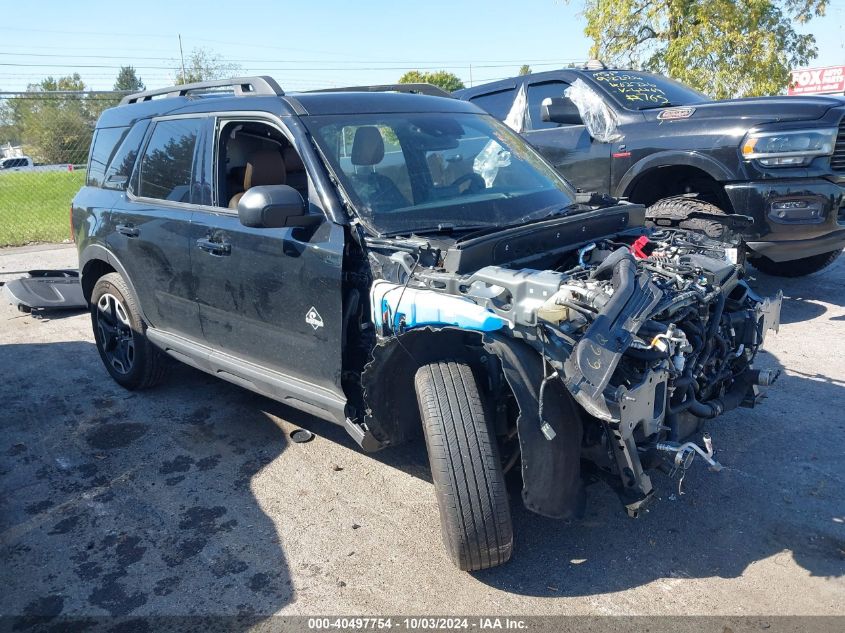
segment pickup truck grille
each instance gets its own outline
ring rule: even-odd
[[[845,118],[839,123],[838,133],[833,154],[831,158],[831,169],[838,171],[845,171]]]

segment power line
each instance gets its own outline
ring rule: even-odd
[[[469,68],[469,62],[465,64],[424,66],[420,65],[365,67],[271,67],[260,67],[264,70],[273,71],[303,72],[326,71],[370,71],[393,70],[432,70],[455,69],[465,69]],[[0,62],[0,66],[20,68],[90,68],[119,70],[121,66],[93,64],[79,64],[71,63],[53,64]],[[175,66],[136,65],[135,70],[151,69],[156,70],[175,70]],[[482,68],[504,68],[515,64],[476,64],[472,62],[473,67]],[[563,61],[534,64],[536,66],[559,66]]]
[[[106,32],[88,31],[22,28],[14,27],[0,27],[0,31],[7,31],[41,33],[67,35],[92,35],[104,37],[116,37],[157,38],[175,41],[178,33],[166,34],[143,32],[116,32],[112,31]],[[268,50],[295,51],[321,55],[327,55],[345,58],[349,55],[347,51],[326,51],[252,43],[243,41],[232,41],[215,38],[191,37],[189,33],[183,38],[187,41],[206,42],[221,45],[228,45],[240,48],[255,48]],[[506,60],[512,63],[528,63],[527,60]],[[334,63],[338,63],[342,60],[334,60]],[[435,60],[430,63],[440,63]],[[568,61],[580,61],[578,60],[564,60]],[[476,61],[472,62],[475,66]]]
[[[548,58],[540,59],[492,60],[475,60],[467,61],[454,59],[442,60],[392,60],[388,61],[376,60],[329,60],[333,63],[384,64],[433,64],[454,63],[461,66],[499,63],[508,65],[516,64],[562,63],[574,61],[581,61],[581,59]],[[19,57],[43,57],[67,59],[71,58],[127,60],[175,61],[174,57],[122,55],[89,55],[45,53],[28,53],[0,51],[0,55]],[[267,63],[267,59],[235,59],[224,57],[221,59],[228,63]],[[284,63],[321,63],[330,61],[323,59],[288,59]]]
[[[128,90],[80,90],[76,91],[72,90],[46,90],[42,91],[0,91],[0,96],[18,95],[23,97],[54,96],[60,97],[67,96],[96,95],[113,95],[117,96],[125,94],[131,94],[138,91]]]

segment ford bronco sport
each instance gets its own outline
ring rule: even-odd
[[[578,198],[568,183],[518,135],[472,104],[449,98],[397,91],[436,92],[433,87],[396,87],[394,92],[337,91],[286,95],[271,78],[258,77],[182,86],[130,96],[100,116],[92,145],[87,182],[72,202],[72,227],[99,355],[113,379],[130,390],[151,386],[162,377],[167,356],[343,426],[366,452],[398,444],[422,430],[427,445],[445,547],[460,569],[475,570],[504,563],[512,554],[512,528],[504,474],[521,473],[523,502],[533,511],[556,519],[576,516],[585,502],[583,483],[601,478],[612,484],[633,516],[654,496],[648,469],[663,465],[681,475],[697,455],[717,470],[711,441],[686,441],[707,420],[742,404],[753,405],[774,374],[751,368],[766,331],[778,325],[780,298],[761,299],[746,285],[734,245],[678,228],[644,228],[644,206]]]
[[[845,99],[833,96],[769,97],[714,101],[684,85],[652,73],[605,68],[600,62],[591,62],[584,69],[569,68],[514,77],[458,91],[454,94],[509,122],[575,186],[650,206],[647,215],[658,222],[713,232],[717,228],[695,214],[742,214],[754,219],[743,233],[752,263],[763,272],[784,276],[799,276],[819,271],[835,261],[845,245]]]

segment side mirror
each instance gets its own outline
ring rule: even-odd
[[[542,101],[541,106],[541,117],[544,122],[552,122],[567,125],[582,125],[583,123],[580,113],[575,105],[570,99],[563,97],[557,98],[547,98]]]
[[[238,214],[241,224],[248,227],[259,228],[277,228],[289,226],[298,226],[306,223],[305,204],[303,199],[299,192],[287,185],[266,185],[252,187],[245,192],[238,202]]]

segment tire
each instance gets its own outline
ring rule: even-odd
[[[710,203],[691,198],[673,197],[657,201],[646,209],[646,218],[658,226],[666,225],[667,221],[673,224],[677,221],[680,228],[701,233],[713,239],[722,239],[725,235],[725,226],[719,222],[698,218],[685,219],[693,212],[701,212],[723,216],[727,215],[722,209]]]
[[[833,251],[795,260],[776,262],[764,256],[757,257],[751,261],[755,268],[769,275],[784,277],[800,277],[820,271],[834,263],[844,249],[838,249]]]
[[[103,276],[95,283],[90,300],[90,310],[95,340],[101,359],[112,378],[119,384],[129,390],[143,389],[154,386],[162,379],[166,368],[166,358],[145,336],[145,327],[133,294],[119,273],[110,273]]]
[[[416,373],[415,385],[440,517],[443,543],[452,562],[463,571],[475,571],[503,564],[511,558],[513,543],[512,524],[503,471],[496,444],[474,375],[467,364],[456,361],[441,361],[422,366]]]

